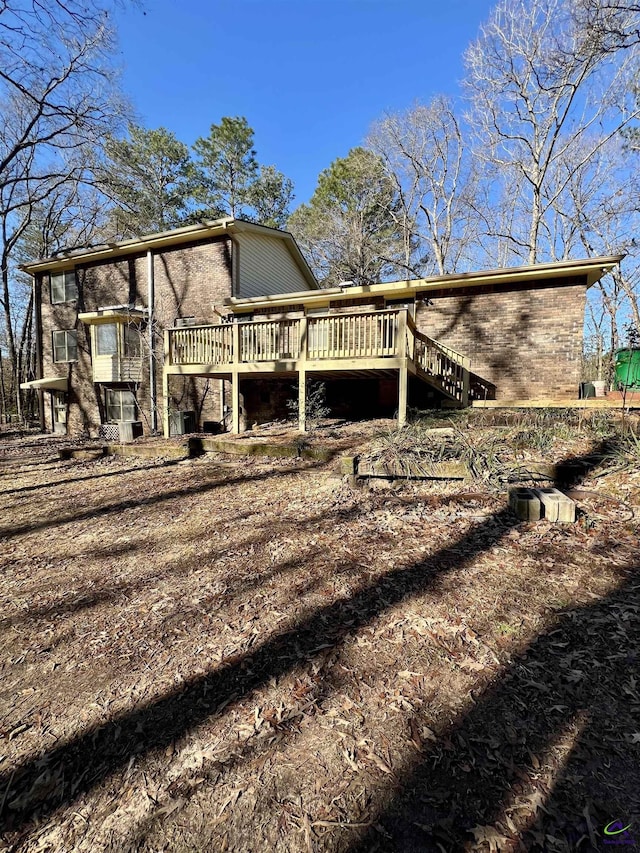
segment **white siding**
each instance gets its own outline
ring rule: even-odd
[[[246,298],[272,294],[287,293],[310,289],[306,278],[282,239],[250,233],[238,233],[237,237],[239,248],[239,276],[237,297]]]

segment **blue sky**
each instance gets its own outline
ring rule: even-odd
[[[462,53],[494,5],[490,0],[234,0],[142,0],[143,6],[127,5],[117,16],[124,86],[142,124],[151,128],[165,126],[187,144],[208,133],[209,127],[223,116],[244,115],[255,131],[255,145],[260,163],[274,164],[294,181],[296,198],[293,207],[310,197],[320,171],[363,140],[371,123],[386,111],[402,109],[440,93],[456,96],[463,72]]]

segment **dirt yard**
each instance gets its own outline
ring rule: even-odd
[[[336,463],[297,459],[244,458],[209,454],[185,461],[123,458],[59,461],[60,438],[0,435],[0,849],[17,853],[89,851],[350,851],[603,851],[607,841],[640,843],[640,472],[631,465],[612,474],[592,463],[593,436],[539,448],[542,460],[585,459],[579,521],[572,525],[520,522],[506,508],[506,491],[484,483],[439,485],[407,483],[384,488],[357,487],[335,475]],[[342,453],[363,438],[337,429],[333,438]]]

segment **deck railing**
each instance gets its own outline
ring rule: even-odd
[[[286,319],[277,321],[252,321],[238,324],[239,328],[239,361],[243,363],[288,360],[297,360],[300,355],[300,321],[295,319]]]
[[[307,350],[308,358],[313,360],[343,358],[374,358],[398,355],[399,328],[401,316],[399,310],[386,310],[368,313],[346,313],[307,318],[308,342]]]
[[[430,338],[417,330],[413,321],[409,316],[407,326],[408,346],[412,351],[410,356],[418,368],[441,385],[442,389],[455,399],[466,405],[468,401],[469,387],[469,371],[470,363],[468,358]]]
[[[419,332],[407,309],[389,309],[366,312],[353,312],[277,320],[261,320],[172,329],[168,331],[168,364],[181,366],[196,365],[231,369],[233,364],[293,361],[318,361],[346,359],[376,359],[390,357],[408,358],[422,372],[454,399],[465,402],[468,391],[469,364],[468,359]]]
[[[252,321],[206,326],[193,326],[169,330],[169,363],[173,365],[224,365],[233,364],[236,347],[238,351],[237,361],[243,363],[299,359],[304,347],[307,358],[313,360],[344,358],[373,358],[399,355],[401,312],[396,309],[369,313],[357,312],[306,318],[306,334],[302,340],[303,318],[269,321]],[[234,348],[234,331],[237,327],[238,342]]]
[[[228,324],[183,327],[169,330],[169,363],[179,365],[193,365],[197,364],[210,365],[228,364],[233,361],[232,327]]]

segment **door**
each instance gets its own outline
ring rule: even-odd
[[[67,430],[67,404],[66,393],[59,391],[52,392],[52,414],[53,432],[57,434],[66,434]]]

